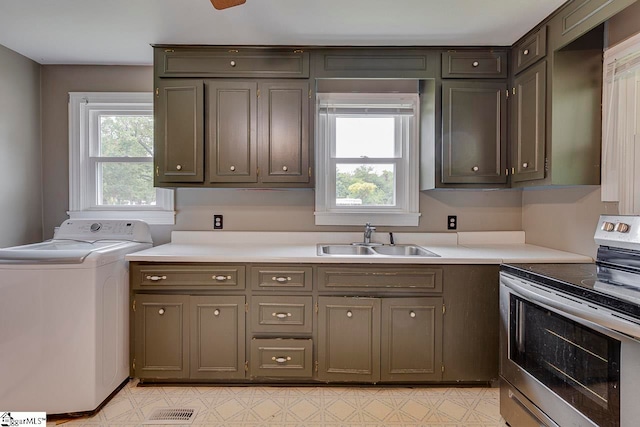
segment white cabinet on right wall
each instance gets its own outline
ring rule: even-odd
[[[620,215],[640,215],[640,33],[629,39],[605,51],[604,57],[603,100],[602,175],[602,202],[618,202]]]

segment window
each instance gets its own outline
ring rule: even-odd
[[[367,222],[379,225],[417,226],[419,217],[418,206],[418,144],[417,140],[418,94],[387,94],[319,93],[318,98],[317,143],[316,225],[361,225]]]
[[[639,137],[640,133],[640,35],[636,35],[606,51],[604,55],[603,112],[602,183],[602,201],[617,201],[619,214],[624,215],[640,215],[640,153]]]
[[[68,213],[71,218],[108,218],[141,219],[151,224],[175,224],[173,190],[153,188],[153,98],[151,93],[69,93],[70,209]]]

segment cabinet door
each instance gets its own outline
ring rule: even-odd
[[[506,183],[506,84],[493,82],[446,81],[442,83],[443,99],[442,183]]]
[[[537,64],[515,78],[512,102],[512,122],[511,126],[512,132],[512,182],[543,179],[545,175],[545,155],[546,127],[545,123],[546,111],[546,67],[547,61],[542,61]]]
[[[342,381],[377,382],[380,377],[380,299],[367,298],[319,297],[318,302],[319,309],[318,316],[318,379],[324,381]]]
[[[253,82],[221,81],[212,80],[206,82],[207,116],[207,124],[209,151],[209,183],[244,183],[257,181],[257,142],[256,138],[257,92],[257,84]]]
[[[244,296],[191,296],[191,347],[190,351],[191,371],[191,378],[198,379],[241,379],[245,377],[245,321]]]
[[[204,134],[203,119],[203,80],[164,80],[159,82],[156,92],[154,107],[155,132],[154,145],[155,178],[154,185],[159,186],[168,183],[194,183],[203,182],[203,170],[204,166],[203,151],[203,138]]]
[[[136,305],[135,318],[135,376],[141,378],[168,379],[185,378],[189,376],[188,344],[189,340],[189,321],[188,316],[189,296],[181,295],[142,295],[138,294],[135,298]]]
[[[381,381],[437,381],[441,379],[442,373],[442,314],[443,298],[382,298],[381,353]]]
[[[305,183],[310,181],[309,158],[309,85],[307,81],[286,80],[275,82],[264,82],[259,85],[259,101],[260,177],[260,181],[266,183],[286,182],[291,183]]]

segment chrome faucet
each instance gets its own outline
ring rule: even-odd
[[[368,223],[368,221],[365,225],[364,238],[364,245],[370,245],[370,241],[372,234],[376,229],[376,227],[370,225],[372,224]]]

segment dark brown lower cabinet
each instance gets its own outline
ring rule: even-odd
[[[318,297],[318,379],[324,381],[378,382],[380,376],[380,299],[372,298],[328,297]]]
[[[140,294],[135,297],[135,348],[134,365],[135,377],[142,378],[173,379],[188,378],[189,372],[188,348],[189,344],[189,296],[181,295],[154,295]]]
[[[319,297],[318,328],[318,380],[330,381],[377,382],[381,381],[410,382],[439,381],[442,375],[442,298],[437,297],[417,298],[366,298],[344,297]]]
[[[197,379],[243,379],[245,375],[244,363],[245,359],[245,337],[244,296],[191,296],[191,314],[190,377]]]
[[[136,294],[134,298],[135,304],[135,336],[134,371],[137,378],[156,380],[193,379],[222,379],[226,380],[245,379],[245,296],[200,296],[178,295]]]
[[[442,313],[443,299],[436,297],[424,298],[382,298],[381,327],[381,381],[439,381],[442,376]]]

